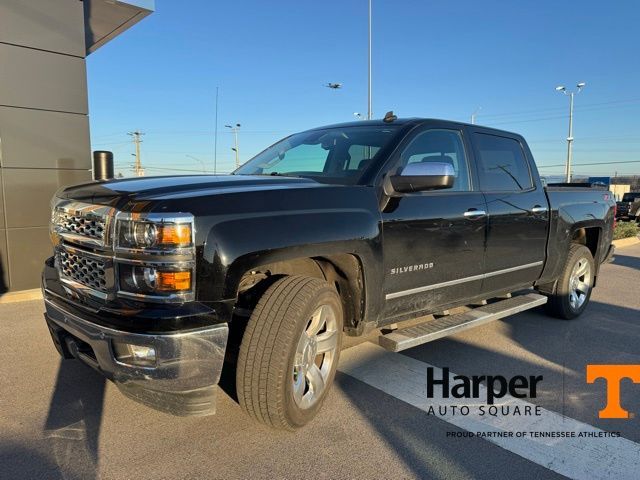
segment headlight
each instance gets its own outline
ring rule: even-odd
[[[194,218],[192,214],[174,213],[170,214],[158,213],[135,213],[121,212],[116,215],[114,235],[114,248],[116,256],[116,265],[119,289],[117,295],[138,299],[146,299],[152,301],[189,301],[195,299],[195,265]]]
[[[116,225],[116,247],[123,249],[145,249],[160,250],[189,248],[193,246],[193,217],[178,217],[169,219],[159,218],[155,220],[150,218],[140,219],[118,219]]]

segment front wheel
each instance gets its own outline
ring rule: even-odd
[[[560,277],[554,293],[550,295],[546,308],[547,312],[553,316],[564,319],[572,319],[578,317],[585,309],[590,299],[595,273],[595,264],[591,252],[586,246],[578,244],[571,244],[564,268]]]
[[[276,281],[261,297],[249,320],[240,348],[236,378],[236,387],[240,405],[253,418],[272,427],[291,430],[305,425],[316,415],[334,379],[341,346],[343,323],[342,305],[337,291],[329,283],[315,278],[299,276],[289,276]]]

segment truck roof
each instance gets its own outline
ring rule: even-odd
[[[407,118],[398,118],[391,122],[386,122],[381,119],[367,120],[359,120],[328,125],[316,127],[308,130],[310,131],[331,128],[335,128],[363,126],[408,125],[418,125],[424,123],[430,123],[435,122],[444,126],[444,125],[452,127],[467,126],[476,128],[480,128],[493,131],[497,133],[505,133],[511,135],[520,135],[514,132],[498,129],[477,124],[433,118],[413,117]]]

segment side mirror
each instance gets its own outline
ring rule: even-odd
[[[396,192],[404,193],[431,190],[453,188],[455,179],[455,172],[451,164],[440,162],[426,162],[422,163],[414,163],[406,166],[399,175],[390,176],[391,185]]]

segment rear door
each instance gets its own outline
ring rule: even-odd
[[[470,128],[479,183],[487,204],[488,222],[485,261],[485,277],[481,286],[483,294],[497,293],[530,284],[538,278],[542,270],[545,259],[549,220],[548,201],[525,144],[518,136],[511,136]]]
[[[430,162],[447,163],[453,167],[455,174],[454,186],[450,189],[398,194],[382,207],[384,254],[384,289],[386,310],[385,317],[390,318],[426,310],[433,310],[440,306],[479,295],[484,267],[484,246],[486,227],[485,201],[481,192],[476,189],[469,161],[468,146],[461,129],[422,127],[401,145],[386,174],[398,174],[409,164]]]

